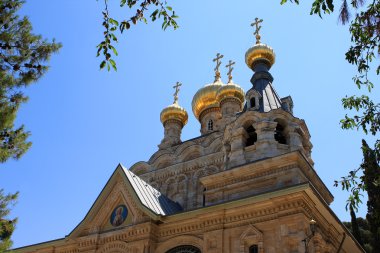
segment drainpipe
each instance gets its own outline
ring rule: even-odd
[[[341,242],[337,251],[337,253],[339,253],[342,247],[346,237],[346,233],[343,233],[343,237]]]

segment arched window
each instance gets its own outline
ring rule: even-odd
[[[213,130],[213,120],[210,119],[208,122],[208,130],[211,131]]]
[[[206,188],[204,188],[203,191],[203,197],[202,202],[202,206],[205,207],[206,200],[205,191],[206,193]]]
[[[279,122],[276,127],[275,133],[274,137],[276,141],[277,141],[281,144],[287,144],[286,141],[286,137],[284,133],[284,128]]]
[[[183,246],[178,246],[174,248],[173,248],[166,252],[167,253],[201,253],[200,249],[197,248],[197,247],[190,245],[181,245]]]
[[[246,146],[249,146],[254,145],[254,144],[257,140],[257,134],[253,126],[252,125],[250,126],[246,129],[247,133],[249,136],[246,141]]]
[[[250,253],[258,253],[258,245],[252,245],[251,247],[250,245],[249,252]]]
[[[250,104],[251,108],[255,108],[256,106],[256,97],[251,97],[250,100]]]

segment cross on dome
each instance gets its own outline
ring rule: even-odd
[[[256,17],[255,20],[256,21],[251,24],[252,28],[253,27],[255,26],[256,30],[255,30],[254,34],[256,38],[256,44],[260,44],[260,41],[261,37],[259,33],[259,32],[261,28],[260,22],[261,24],[263,21],[263,19],[260,19]]]
[[[174,98],[174,103],[177,103],[178,101],[178,94],[180,90],[180,88],[182,85],[182,83],[178,82],[177,81],[176,85],[173,86],[174,90],[175,88],[175,93],[173,94]]]
[[[221,64],[220,58],[221,59],[225,56],[220,54],[221,53],[217,53],[216,58],[213,59],[213,62],[216,62],[216,67],[214,68],[215,74],[215,82],[219,80],[220,80],[220,75],[219,68]]]
[[[232,66],[236,63],[231,60],[229,60],[229,64],[226,65],[226,66],[229,70],[227,74],[228,76],[228,82],[229,84],[232,80],[232,72],[234,68]]]

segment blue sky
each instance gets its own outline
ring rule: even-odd
[[[20,109],[16,124],[24,124],[31,133],[32,148],[18,161],[10,161],[1,165],[0,182],[6,192],[21,191],[18,203],[11,214],[20,218],[13,237],[14,248],[64,237],[81,221],[119,162],[128,167],[141,160],[146,161],[156,150],[163,136],[163,128],[159,119],[160,111],[172,102],[173,84],[178,81],[183,83],[179,102],[189,113],[189,122],[183,130],[182,140],[198,137],[200,127],[191,110],[191,100],[196,91],[205,84],[213,81],[213,59],[217,52],[224,54],[224,66],[230,59],[235,61],[234,81],[247,90],[252,86],[249,81],[253,73],[244,63],[244,53],[255,41],[250,23],[257,17],[264,19],[262,30],[262,41],[273,47],[277,56],[276,62],[270,71],[275,78],[274,86],[281,97],[291,95],[295,104],[294,115],[305,120],[312,136],[313,149],[312,156],[315,162],[315,169],[335,197],[332,208],[342,220],[349,220],[349,215],[345,210],[345,201],[348,194],[333,186],[333,181],[359,165],[361,161],[360,146],[362,135],[354,131],[342,131],[338,122],[345,114],[340,102],[341,98],[358,92],[351,79],[356,70],[343,59],[349,44],[348,27],[339,25],[336,14],[323,18],[309,15],[310,4],[307,0],[299,6],[289,4],[282,6],[276,1],[241,0],[237,1],[215,0],[169,1],[180,17],[178,30],[162,31],[160,21],[148,25],[140,24],[121,36],[117,46],[120,56],[116,58],[118,65],[118,72],[99,71],[100,58],[96,58],[96,46],[102,39],[102,1],[90,0],[79,1],[75,0],[28,0],[21,12],[30,17],[36,33],[63,43],[60,53],[52,57],[50,70],[38,83],[25,90],[31,100]],[[116,1],[110,11],[117,17],[129,16],[128,9],[119,9]],[[378,88],[374,89],[372,96],[379,102]],[[223,81],[227,81],[226,70],[222,68]],[[363,207],[358,214],[363,216],[367,210]]]

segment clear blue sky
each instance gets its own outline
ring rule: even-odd
[[[332,208],[342,220],[349,220],[349,215],[345,210],[346,193],[333,187],[333,181],[359,165],[361,161],[360,142],[362,135],[354,131],[344,131],[340,129],[339,120],[346,113],[342,108],[340,99],[358,92],[351,79],[356,69],[344,61],[344,54],[349,45],[348,28],[337,24],[337,14],[323,18],[309,15],[310,1],[305,1],[299,6],[289,4],[282,6],[276,1],[243,0],[239,1],[213,0],[169,1],[180,17],[179,22],[180,30],[162,32],[160,21],[149,25],[139,24],[121,37],[118,46],[118,72],[99,71],[100,59],[95,57],[97,43],[101,41],[102,34],[101,19],[102,1],[90,0],[83,1],[73,0],[29,0],[22,12],[30,17],[35,32],[64,43],[60,53],[52,57],[50,71],[36,84],[25,90],[31,100],[20,109],[17,124],[24,123],[32,135],[33,147],[18,161],[10,161],[1,165],[0,182],[6,192],[20,191],[19,202],[12,212],[19,220],[13,239],[14,247],[18,247],[64,237],[82,220],[119,162],[128,167],[141,160],[147,161],[156,150],[163,136],[163,128],[159,119],[160,110],[172,102],[173,85],[177,80],[183,83],[179,102],[188,111],[190,118],[181,138],[185,140],[199,135],[199,124],[192,114],[191,101],[195,92],[205,84],[213,81],[213,58],[217,52],[224,54],[224,64],[230,59],[236,61],[234,81],[247,90],[251,87],[250,80],[253,73],[244,63],[244,53],[255,42],[250,24],[256,17],[263,18],[262,41],[273,47],[278,58],[271,71],[275,79],[274,86],[281,97],[291,95],[295,104],[294,115],[305,120],[309,128],[314,146],[312,154],[316,170],[335,197]],[[116,4],[110,10],[117,16],[128,16],[128,9],[119,9]],[[380,101],[377,87],[372,94]],[[226,71],[222,70],[223,80],[227,80]],[[359,215],[366,213],[363,207]]]

